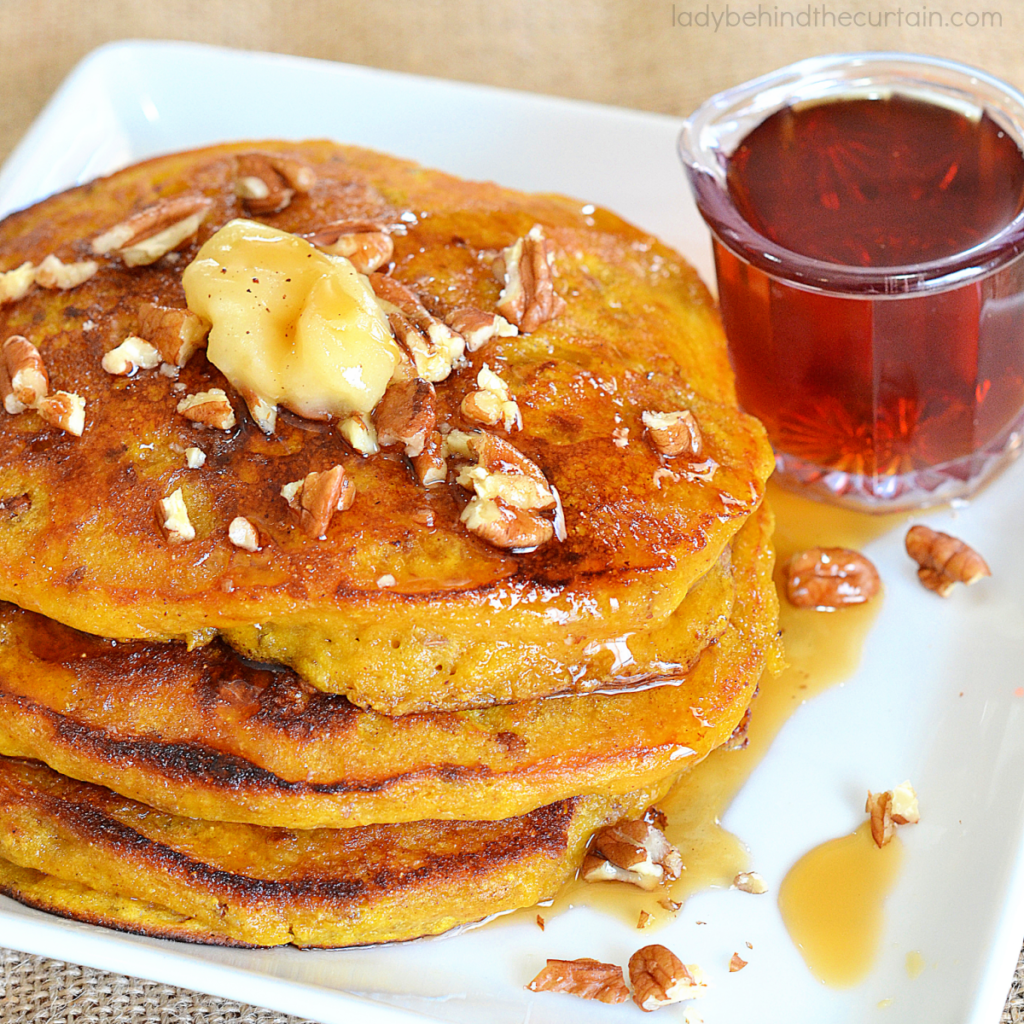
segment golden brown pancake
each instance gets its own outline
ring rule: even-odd
[[[729,624],[689,673],[672,683],[634,692],[551,698],[466,712],[424,713],[394,718],[359,709],[342,697],[320,693],[289,672],[248,666],[220,643],[187,653],[181,645],[105,641],[76,632],[7,605],[0,607],[0,754],[41,759],[63,774],[97,783],[162,810],[198,817],[297,828],[356,825],[433,818],[501,819],[578,794],[618,794],[653,785],[700,760],[733,732],[766,666],[773,669],[778,658],[777,601],[772,579],[771,517],[763,507],[742,528],[731,546],[735,597]]]
[[[346,946],[391,941],[441,933],[455,926],[537,902],[552,895],[575,873],[592,830],[612,821],[641,814],[665,788],[614,798],[578,796],[502,822],[423,822],[344,829],[293,831],[203,821],[161,813],[92,785],[71,781],[36,763],[0,757],[0,891],[37,907],[126,930],[196,941],[225,941],[250,945]]]
[[[45,424],[35,412],[0,416],[0,598],[100,637],[205,643],[217,633],[250,658],[289,665],[316,687],[385,713],[467,708],[615,684],[609,646],[666,622],[759,504],[773,459],[760,425],[737,410],[723,337],[707,291],[678,255],[606,211],[585,214],[577,201],[466,182],[381,155],[325,143],[231,145],[156,159],[44,201],[0,223],[0,272],[55,254],[66,262],[91,256],[89,240],[161,197],[199,190],[214,204],[194,243],[175,257],[133,269],[104,256],[96,276],[66,293],[38,288],[0,308],[0,338],[22,333],[41,350],[53,389],[74,392],[86,400],[84,434],[77,438]],[[555,247],[556,286],[566,310],[528,335],[490,341],[437,388],[439,420],[468,429],[459,407],[484,362],[506,379],[522,411],[523,428],[511,438],[559,489],[568,536],[521,555],[498,549],[468,532],[458,518],[468,496],[453,480],[428,490],[418,483],[404,454],[358,455],[331,426],[283,414],[271,437],[258,430],[238,396],[200,351],[178,379],[189,395],[215,386],[227,389],[239,422],[233,431],[199,431],[174,410],[182,392],[156,370],[114,379],[101,368],[102,355],[138,330],[142,302],[184,307],[181,271],[216,228],[245,213],[235,193],[238,154],[255,149],[286,152],[316,170],[317,182],[280,213],[260,218],[286,231],[307,232],[337,220],[371,220],[407,226],[396,235],[393,278],[413,288],[439,318],[469,304],[491,312],[499,295],[490,267],[498,253],[539,223]],[[334,516],[323,541],[306,536],[280,494],[282,484],[341,463],[358,491],[353,507]],[[645,440],[642,412],[686,408],[696,417],[704,437],[702,470],[659,455]],[[171,547],[156,524],[155,505],[180,486],[198,536]],[[227,526],[239,514],[249,518],[266,542],[256,553],[229,544]],[[183,450],[198,443],[207,454],[203,469],[186,469]],[[657,682],[660,666],[636,660],[634,675]],[[612,431],[625,428],[630,441],[617,445]]]

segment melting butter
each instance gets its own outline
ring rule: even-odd
[[[400,360],[399,350],[366,277],[358,273],[346,258],[324,253],[304,239],[257,222],[239,219],[229,222],[202,246],[195,260],[184,270],[183,283],[189,308],[212,324],[206,355],[250,404],[281,405],[304,417],[318,420],[370,412],[380,400]]]

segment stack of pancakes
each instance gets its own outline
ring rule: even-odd
[[[769,517],[762,498],[773,460],[760,425],[737,409],[723,337],[707,292],[678,255],[611,214],[558,196],[532,196],[458,179],[379,154],[318,142],[231,145],[160,158],[51,198],[0,223],[0,273],[47,258],[100,263],[93,277],[65,290],[35,286],[0,306],[0,340],[20,334],[40,350],[51,390],[77,394],[86,404],[81,437],[50,424],[34,410],[0,414],[0,797],[0,890],[29,905],[115,928],[194,941],[249,945],[340,946],[423,936],[548,898],[575,873],[594,829],[644,812],[687,769],[730,736],[779,650]],[[461,406],[484,364],[502,376],[521,412],[522,429],[490,427],[541,469],[558,494],[565,530],[531,551],[497,547],[467,529],[460,517],[469,497],[450,458],[446,480],[424,487],[401,446],[361,455],[330,424],[282,412],[270,434],[259,428],[239,395],[200,350],[182,367],[111,376],[102,357],[141,329],[141,305],[185,308],[182,273],[207,237],[234,218],[254,215],[238,195],[239,161],[254,150],[300,162],[315,180],[279,211],[254,218],[303,236],[337,222],[386,224],[395,252],[381,272],[409,287],[439,322],[465,307],[493,313],[503,291],[491,268],[506,249],[539,225],[551,247],[555,288],[565,307],[534,329],[490,339],[435,385],[440,429],[478,432]],[[195,236],[150,266],[92,253],[91,241],[133,213],[179,193],[201,193],[213,202]],[[284,484],[340,464],[357,497],[311,537],[280,493]],[[660,454],[643,423],[643,412],[689,411],[702,436],[700,458]],[[175,411],[182,396],[223,387],[238,419],[230,430],[201,429]],[[172,545],[154,510],[180,487],[195,537]],[[227,526],[240,515],[257,527],[258,551],[233,545]],[[184,450],[201,448],[206,464],[189,469]]]

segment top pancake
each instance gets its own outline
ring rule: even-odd
[[[378,154],[320,143],[235,145],[160,158],[45,201],[0,223],[0,271],[55,254],[66,262],[89,257],[89,240],[159,198],[199,190],[215,202],[196,240],[177,257],[134,269],[104,258],[97,276],[67,293],[36,289],[0,310],[0,338],[22,333],[40,349],[54,390],[74,391],[86,400],[85,431],[79,438],[49,427],[33,412],[0,417],[0,598],[107,638],[206,641],[218,632],[245,654],[290,665],[315,686],[389,714],[485,705],[598,686],[611,676],[608,644],[666,621],[760,502],[773,459],[759,424],[737,411],[723,337],[706,290],[678,255],[604,210],[585,214],[577,201],[469,183]],[[468,496],[454,481],[423,489],[402,454],[357,455],[330,426],[283,415],[271,437],[258,430],[239,397],[200,351],[180,373],[185,393],[156,371],[114,378],[101,369],[102,355],[138,329],[141,302],[184,307],[181,272],[214,229],[245,213],[234,193],[238,153],[284,151],[315,168],[317,183],[279,214],[260,218],[286,231],[307,232],[339,219],[408,225],[395,239],[392,277],[415,289],[429,310],[441,318],[462,306],[494,310],[499,290],[490,266],[500,251],[540,223],[555,247],[556,287],[567,309],[532,333],[488,342],[437,388],[439,421],[472,430],[458,409],[484,362],[506,380],[522,411],[523,428],[510,439],[558,488],[567,534],[523,555],[500,550],[470,534],[458,519]],[[280,495],[282,484],[341,463],[358,491],[353,507],[334,516],[323,540],[308,538]],[[644,440],[643,411],[689,409],[700,424],[707,461],[699,472],[656,453]],[[181,396],[214,387],[227,390],[239,422],[231,432],[199,431],[174,410]],[[155,518],[155,505],[180,486],[198,536],[190,543],[168,546]],[[258,526],[263,548],[252,554],[229,544],[226,527],[239,514]],[[193,444],[207,452],[203,469],[187,470],[182,451]],[[629,428],[627,446],[616,446],[612,430]],[[639,666],[655,680],[659,666]]]

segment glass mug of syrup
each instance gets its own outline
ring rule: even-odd
[[[735,371],[740,405],[763,421],[776,451],[777,475],[783,484],[855,508],[883,513],[967,498],[1014,456],[1021,445],[1024,412],[1024,95],[982,72],[936,58],[905,54],[867,53],[812,58],[722,93],[702,105],[684,124],[679,146],[699,209],[712,231],[721,311]]]

